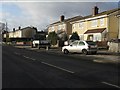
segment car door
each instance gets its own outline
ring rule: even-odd
[[[76,41],[74,41],[74,42],[70,44],[69,51],[72,52],[76,52],[77,48],[77,46],[78,42]]]
[[[85,48],[85,43],[83,41],[79,41],[81,42],[78,42],[77,48],[77,52],[82,52],[82,49]]]

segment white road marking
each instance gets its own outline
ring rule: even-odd
[[[118,88],[120,88],[120,86],[119,86],[112,84],[105,82],[101,82],[104,84],[111,86]]]
[[[30,57],[28,57],[23,55],[23,57],[28,58]]]
[[[24,58],[30,59],[34,61],[36,60],[36,59],[28,57],[23,55]]]
[[[20,53],[14,52],[14,54],[19,55],[20,55]]]
[[[30,59],[34,61],[35,59],[36,61],[36,59],[28,57],[24,55],[22,56],[25,58]],[[20,53],[14,52],[14,54],[18,55],[22,55]]]
[[[37,59],[29,58],[34,61]]]
[[[97,59],[93,60],[93,62],[104,63],[106,63],[102,60],[95,60]]]
[[[51,64],[44,62],[40,62],[42,63],[49,66],[54,67],[61,70],[71,73],[75,73],[75,72],[62,68]]]

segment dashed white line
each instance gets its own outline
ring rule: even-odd
[[[97,59],[93,60],[93,62],[101,63],[105,63],[105,61],[101,60],[95,60]]]
[[[104,84],[111,86],[118,88],[120,88],[120,86],[119,86],[112,84],[105,82],[101,82]]]
[[[23,55],[24,58],[30,58],[28,57]]]
[[[29,58],[34,61],[37,59]]]
[[[42,63],[49,66],[62,70],[70,73],[75,73],[75,72],[62,68],[51,64],[44,62],[40,62]]]
[[[30,59],[34,61],[35,59],[36,61],[36,59],[28,57],[23,55],[24,58]]]
[[[14,54],[19,55],[20,55],[20,53],[14,52]]]

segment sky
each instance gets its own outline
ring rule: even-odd
[[[14,28],[18,29],[18,28],[20,25],[22,29],[23,28],[28,26],[32,26],[37,27],[38,31],[43,30],[50,24],[60,20],[60,16],[63,15],[65,16],[65,19],[80,15],[82,16],[86,16],[92,14],[92,8],[96,5],[98,6],[99,10],[99,12],[104,12],[102,11],[110,10],[116,8],[118,8],[118,4],[119,0],[114,0],[114,3],[113,0],[90,0],[92,1],[84,0],[64,0],[59,0],[61,1],[55,0],[48,0],[44,1],[40,0],[39,1],[37,0],[31,1],[33,0],[9,0],[4,0],[0,1],[0,22],[3,22],[4,24],[6,21],[10,32]]]

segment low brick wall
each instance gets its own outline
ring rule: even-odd
[[[17,45],[32,45],[32,42],[16,42]]]
[[[17,45],[24,45],[24,42],[16,42]]]
[[[99,48],[103,48],[107,49],[108,48],[107,41],[101,41],[99,42],[100,41],[96,42]]]

